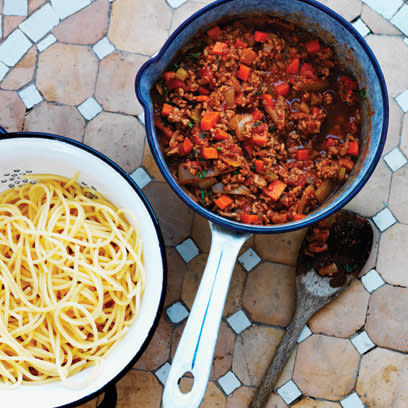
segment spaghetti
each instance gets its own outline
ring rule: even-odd
[[[99,364],[116,343],[121,340],[138,316],[145,283],[143,260],[143,245],[139,231],[129,223],[126,216],[134,217],[125,210],[118,209],[95,190],[77,184],[77,174],[71,179],[55,175],[30,175],[31,182],[0,193],[0,381],[7,386],[17,386],[22,383],[38,383],[60,380],[67,384],[68,377],[94,364]]]

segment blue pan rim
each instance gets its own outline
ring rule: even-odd
[[[363,38],[349,22],[329,8],[314,0],[299,0],[324,12],[336,20],[348,30],[360,44],[370,59],[380,83],[383,105],[384,118],[383,118],[380,142],[369,167],[356,186],[346,194],[331,208],[318,210],[316,214],[310,214],[304,220],[283,224],[268,226],[251,226],[227,219],[210,211],[193,201],[184,191],[173,178],[161,154],[158,144],[154,136],[153,113],[141,91],[140,84],[145,70],[152,64],[160,60],[178,34],[195,21],[199,17],[208,11],[225,3],[233,2],[237,0],[218,0],[204,7],[185,20],[169,37],[156,56],[144,63],[138,72],[135,79],[135,89],[137,97],[144,109],[147,138],[154,159],[166,181],[177,195],[191,208],[205,218],[229,229],[239,232],[246,232],[263,234],[288,232],[309,226],[329,216],[343,207],[359,192],[369,179],[380,159],[385,144],[389,119],[389,109],[387,88],[381,68],[374,54]]]

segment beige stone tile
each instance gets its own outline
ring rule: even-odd
[[[364,216],[373,216],[384,207],[384,202],[386,202],[388,197],[388,192],[391,181],[392,172],[388,167],[383,160],[380,160],[374,172],[371,176],[369,180],[358,194],[347,204],[345,208],[351,210],[355,211]]]
[[[138,407],[159,408],[161,399],[162,388],[158,381],[155,377],[153,373],[136,370],[130,370],[117,384],[118,399],[116,408],[131,408]]]
[[[136,115],[142,112],[142,108],[137,100],[134,89],[134,82],[137,71],[147,59],[146,57],[122,52],[115,52],[106,57],[101,63],[96,86],[95,97],[105,110]]]
[[[47,2],[47,0],[28,0],[28,11],[29,15],[33,13],[36,10]]]
[[[250,272],[244,291],[242,303],[248,311],[252,319],[258,322],[282,326],[287,326],[290,322],[295,309],[295,268],[290,266],[270,263],[263,263]]]
[[[401,34],[398,29],[396,29],[394,25],[389,22],[367,5],[363,5],[361,16],[363,20],[373,33],[378,34],[400,35]]]
[[[373,342],[380,346],[406,352],[408,351],[408,288],[393,287],[388,285],[384,285],[372,294],[370,299],[368,313],[367,312],[366,331]]]
[[[403,113],[400,107],[396,101],[392,97],[389,100],[389,122],[388,126],[387,137],[383,152],[383,155],[387,153],[396,147],[400,144],[402,127],[403,117]]]
[[[290,380],[293,376],[293,372],[296,360],[297,350],[296,348],[295,350],[293,350],[288,360],[283,369],[278,381],[277,382],[275,388],[276,389],[280,387]]]
[[[225,304],[223,315],[224,317],[231,315],[236,312],[241,308],[241,300],[247,276],[247,274],[241,265],[237,263],[235,266],[231,279],[230,285]]]
[[[26,109],[24,104],[15,91],[6,91],[0,90],[0,125],[10,132],[17,131],[21,131],[23,126],[24,121],[24,117]]]
[[[152,371],[158,368],[168,360],[173,330],[173,327],[164,313],[161,318],[151,341],[141,357],[134,366],[134,368],[145,370]]]
[[[207,2],[192,0],[194,1],[189,1],[184,4],[178,8],[174,11],[171,23],[170,32],[172,32],[183,22],[189,17],[197,11],[205,6]]]
[[[309,398],[305,398],[300,401],[292,406],[292,408],[341,408],[340,404],[328,401],[316,400]]]
[[[369,295],[360,282],[356,280],[351,285],[341,296],[330,303],[322,309],[315,315],[311,319],[308,324],[311,330],[315,333],[320,333],[332,336],[346,338],[350,336],[365,324],[365,318],[369,299]]]
[[[194,213],[192,231],[192,236],[198,247],[204,252],[209,252],[211,244],[211,233],[209,224],[207,219],[196,213]]]
[[[105,112],[102,112],[91,121],[87,125],[84,142],[105,154],[121,166],[126,172],[130,172],[136,169],[141,163],[142,155],[144,147],[144,130],[136,118],[129,116]]]
[[[3,38],[6,38],[23,20],[24,22],[25,17],[21,16],[3,16]]]
[[[190,233],[192,221],[192,210],[180,200],[167,184],[161,182],[153,181],[146,186],[144,191],[154,210],[158,219],[167,246],[174,246],[185,240]]]
[[[359,376],[357,384],[357,391],[363,403],[370,408],[404,408],[408,407],[408,389],[407,385],[408,371],[408,356],[400,353],[379,348],[376,348],[363,356],[361,363]]]
[[[171,10],[165,1],[161,0],[151,0],[147,2],[128,0],[116,0],[112,6],[111,20],[109,29],[108,36],[111,41],[118,49],[131,52],[137,52],[146,55],[151,55],[157,51],[163,44],[167,38],[171,17]]]
[[[408,187],[406,182],[408,175],[408,167],[404,166],[393,174],[390,193],[389,202],[389,207],[392,212],[397,219],[404,224],[408,224]]]
[[[96,0],[94,3],[65,20],[52,30],[52,32],[58,41],[67,43],[82,44],[93,44],[95,43],[104,36],[107,30],[108,21],[109,1],[107,0]]]
[[[270,399],[269,399],[265,408],[287,408],[287,406],[278,394],[272,393]]]
[[[248,408],[251,401],[253,397],[255,392],[255,388],[246,386],[242,386],[236,390],[228,397],[227,402],[226,408]],[[270,398],[268,402],[264,408],[287,408],[287,405],[283,401],[278,394],[272,393]]]
[[[200,406],[200,408],[225,408],[226,398],[222,392],[216,385],[214,382],[210,381],[208,385],[202,402]]]
[[[288,265],[296,265],[297,258],[299,249],[307,229],[303,229],[287,233],[264,235],[259,234],[255,236],[255,249],[261,257],[265,260]]]
[[[47,101],[56,101],[60,103],[71,105],[77,105],[81,103],[93,94],[97,71],[98,63],[97,57],[92,53],[88,47],[76,45],[71,45],[56,43],[48,48],[40,54],[39,58],[37,76],[37,86]]]
[[[284,330],[255,324],[237,336],[235,344],[232,369],[235,374],[241,381],[244,385],[257,386],[269,365],[283,336]]]
[[[167,283],[165,305],[170,305],[181,298],[181,291],[185,273],[187,266],[178,253],[175,248],[166,248],[167,257],[168,277]]]
[[[360,0],[340,0],[342,1],[334,0],[320,0],[320,4],[321,3],[334,10],[344,18],[349,21],[353,20],[361,14],[362,4]]]
[[[319,335],[313,335],[304,341],[299,345],[294,372],[293,379],[305,395],[320,398],[336,401],[341,399],[351,392],[354,387],[358,371],[359,355],[349,340]]]
[[[145,143],[145,147],[142,165],[145,167],[149,174],[157,180],[160,181],[164,181],[164,179],[153,157],[148,143]]]
[[[380,35],[370,35],[366,37],[367,44],[371,47],[377,58],[380,64],[386,79],[389,94],[394,97],[408,88],[408,75],[401,75],[401,67],[405,64],[408,59],[408,48],[401,37],[397,37]]]
[[[85,128],[85,121],[76,108],[65,105],[58,105],[44,101],[36,106],[26,115],[24,126],[24,131],[35,131],[48,132],[68,137],[82,142]]]
[[[408,155],[408,114],[407,112],[404,116],[403,121],[401,136],[401,149],[407,157]]]
[[[34,45],[21,60],[17,64],[6,76],[1,83],[1,88],[9,90],[15,90],[19,89],[25,85],[32,80],[34,73],[35,67],[37,60],[37,49]]]

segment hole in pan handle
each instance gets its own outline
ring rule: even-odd
[[[208,382],[221,319],[232,273],[240,248],[250,235],[235,232],[228,230],[210,222],[212,237],[211,248],[203,275],[187,322],[173,359],[163,394],[163,408],[198,408],[203,398]],[[187,371],[193,375],[193,384],[191,390],[186,393],[181,392],[179,385],[180,380]]]
[[[104,390],[104,397],[103,401],[99,404],[97,408],[114,408],[116,407],[117,399],[117,393],[115,384],[109,384]]]

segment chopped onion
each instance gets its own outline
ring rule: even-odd
[[[224,184],[221,182],[218,183],[212,186],[212,189],[214,193],[228,194],[237,195],[247,195],[251,194],[249,188],[243,185],[241,185],[238,187],[234,189],[227,191],[225,188]]]
[[[235,91],[233,87],[228,87],[225,91],[224,93],[224,97],[225,101],[229,107],[230,107],[234,106],[235,102]]]

